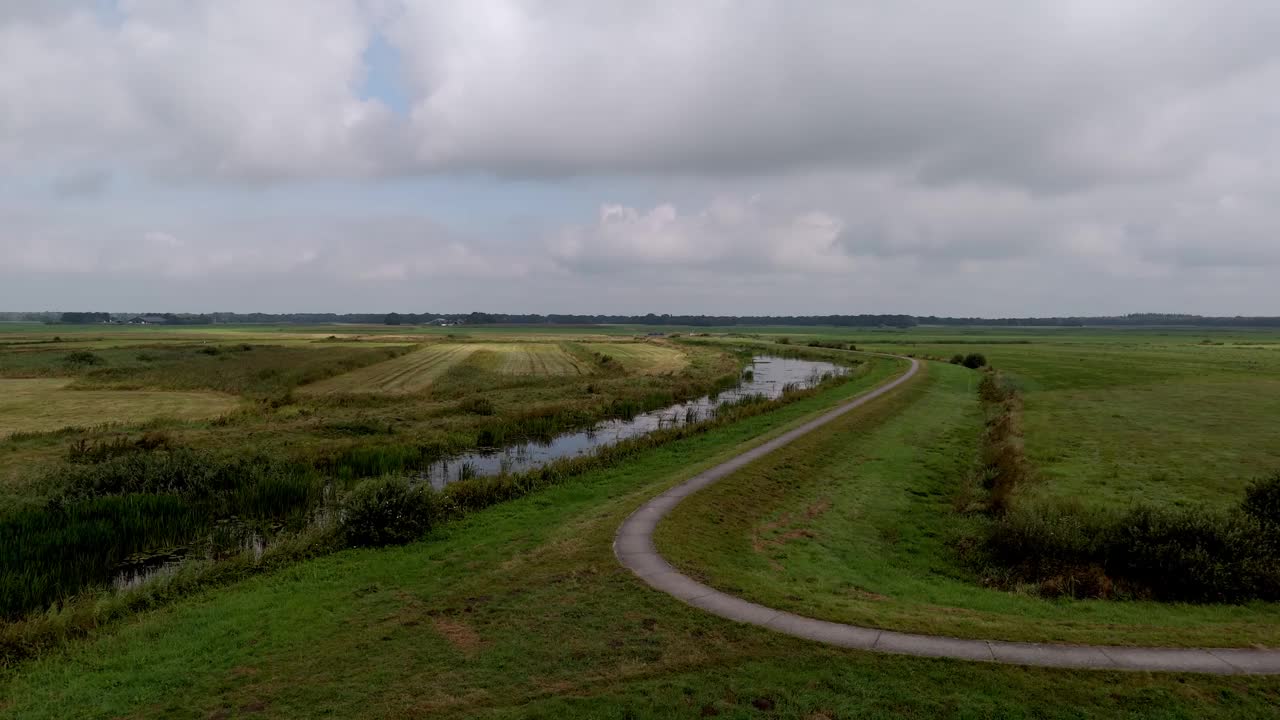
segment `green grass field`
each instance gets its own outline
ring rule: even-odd
[[[709,583],[769,606],[820,618],[889,629],[962,637],[1042,642],[1190,646],[1280,645],[1280,605],[1263,603],[1246,606],[1056,599],[989,588],[952,551],[973,519],[957,514],[952,506],[962,479],[969,473],[983,419],[974,396],[975,371],[936,362],[905,391],[880,404],[852,414],[684,501],[659,528],[656,545],[674,564]]]
[[[850,385],[775,412],[647,452],[635,461],[473,516],[463,523],[443,528],[423,542],[396,549],[345,552],[207,593],[107,629],[94,638],[3,675],[0,706],[12,718],[112,717],[335,717],[550,718],[583,717],[978,718],[1205,718],[1274,717],[1280,698],[1280,680],[1264,678],[1039,670],[881,656],[827,648],[719,620],[650,589],[617,565],[609,546],[620,520],[645,499],[865,386]]]
[[[55,430],[71,425],[92,426],[107,424],[129,425],[159,417],[187,420],[215,417],[233,411],[239,404],[236,398],[211,392],[72,390],[67,387],[73,381],[65,379],[0,379],[0,438],[15,432],[33,432]]]
[[[1280,468],[1272,421],[1280,407],[1280,332],[1062,329],[663,328],[693,337],[627,343],[646,328],[501,328],[259,327],[82,329],[0,328],[0,377],[68,383],[65,393],[221,392],[242,405],[222,421],[173,418],[125,426],[125,434],[161,427],[185,446],[319,459],[438,443],[463,447],[487,429],[550,417],[595,417],[616,403],[694,391],[739,367],[730,348],[804,352],[810,340],[941,359],[911,384],[687,499],[659,529],[658,545],[673,562],[719,588],[802,614],[880,627],[993,639],[1215,646],[1280,646],[1280,605],[1190,605],[1144,601],[1046,599],[1027,588],[996,589],[958,554],[983,518],[956,511],[957,493],[973,474],[984,417],[976,396],[979,373],[945,363],[955,353],[981,352],[1022,390],[1024,446],[1034,479],[1017,492],[1027,503],[1063,498],[1083,507],[1123,508],[1139,501],[1174,507],[1230,508],[1250,480]],[[894,364],[880,361],[844,385],[774,411],[640,453],[623,462],[438,528],[424,541],[397,549],[345,551],[198,594],[115,623],[0,674],[0,715],[19,717],[313,717],[932,717],[1280,717],[1280,679],[1037,670],[879,656],[831,649],[718,620],[649,589],[616,564],[608,547],[617,524],[648,497],[886,378]],[[0,505],[32,508],[49,492],[32,473],[62,463],[76,431],[0,440]],[[389,387],[416,382],[414,391],[312,391],[328,386]],[[101,365],[67,363],[68,353],[83,349],[101,356]],[[434,356],[451,347],[471,348],[459,358]]]
[[[1002,336],[1024,344],[985,344],[981,336],[957,335],[956,339],[978,341],[962,348],[930,343],[928,338],[912,345],[882,345],[883,349],[947,356],[958,350],[984,352],[993,364],[1013,376],[1024,390],[1026,451],[1043,478],[1034,492],[1092,503],[1125,504],[1136,498],[1187,505],[1232,503],[1249,480],[1280,468],[1280,445],[1275,444],[1272,418],[1280,416],[1280,352],[1235,345],[1279,338],[1277,333],[1146,332],[1134,334],[1066,331]]]

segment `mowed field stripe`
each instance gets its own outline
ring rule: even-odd
[[[318,382],[306,388],[306,392],[322,394],[353,393],[408,393],[424,389],[451,367],[461,362],[477,350],[479,345],[461,345],[430,346],[403,356]]]
[[[588,372],[579,361],[558,344],[548,343],[495,343],[482,345],[483,349],[498,354],[501,360],[498,366],[498,372],[510,375],[580,375]]]
[[[688,364],[688,356],[678,348],[647,342],[631,342],[629,343],[592,343],[584,346],[589,349],[612,357],[629,371],[650,374],[659,374],[679,371]]]
[[[430,346],[403,356],[318,382],[306,388],[305,392],[321,394],[363,393],[407,394],[425,389],[452,368],[466,362],[480,362],[481,355],[494,371],[507,375],[546,375],[551,376],[588,374],[589,370],[562,347],[553,343],[458,343]]]

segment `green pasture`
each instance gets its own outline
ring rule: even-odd
[[[218,717],[667,718],[675,717],[788,718],[1273,718],[1280,699],[1280,680],[1266,678],[1043,670],[884,656],[833,649],[720,620],[648,588],[616,563],[609,546],[619,522],[645,499],[867,387],[860,381],[764,415],[649,451],[633,462],[580,477],[574,482],[473,515],[407,547],[382,550],[347,551],[206,593],[103,630],[94,638],[0,675],[0,710],[12,718]]]

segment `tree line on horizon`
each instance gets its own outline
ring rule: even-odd
[[[924,326],[1074,327],[1139,327],[1143,326],[1186,327],[1280,327],[1280,316],[1205,316],[1186,314],[1143,313],[1114,316],[1031,317],[1001,318],[920,316],[894,314],[752,316],[647,314],[643,315],[566,314],[436,313],[157,313],[65,312],[47,311],[43,312],[0,312],[0,321],[75,324],[126,323],[135,318],[147,318],[174,325],[243,324],[376,324],[399,325],[452,324],[465,325],[568,325],[619,324],[701,327],[801,326],[874,327],[906,328]]]

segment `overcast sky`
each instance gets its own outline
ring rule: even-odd
[[[368,0],[1,0],[0,5],[0,310],[653,312],[733,314],[882,313],[1007,316],[1169,312],[1280,315],[1280,4],[1273,0],[899,1],[567,0],[563,2]]]

